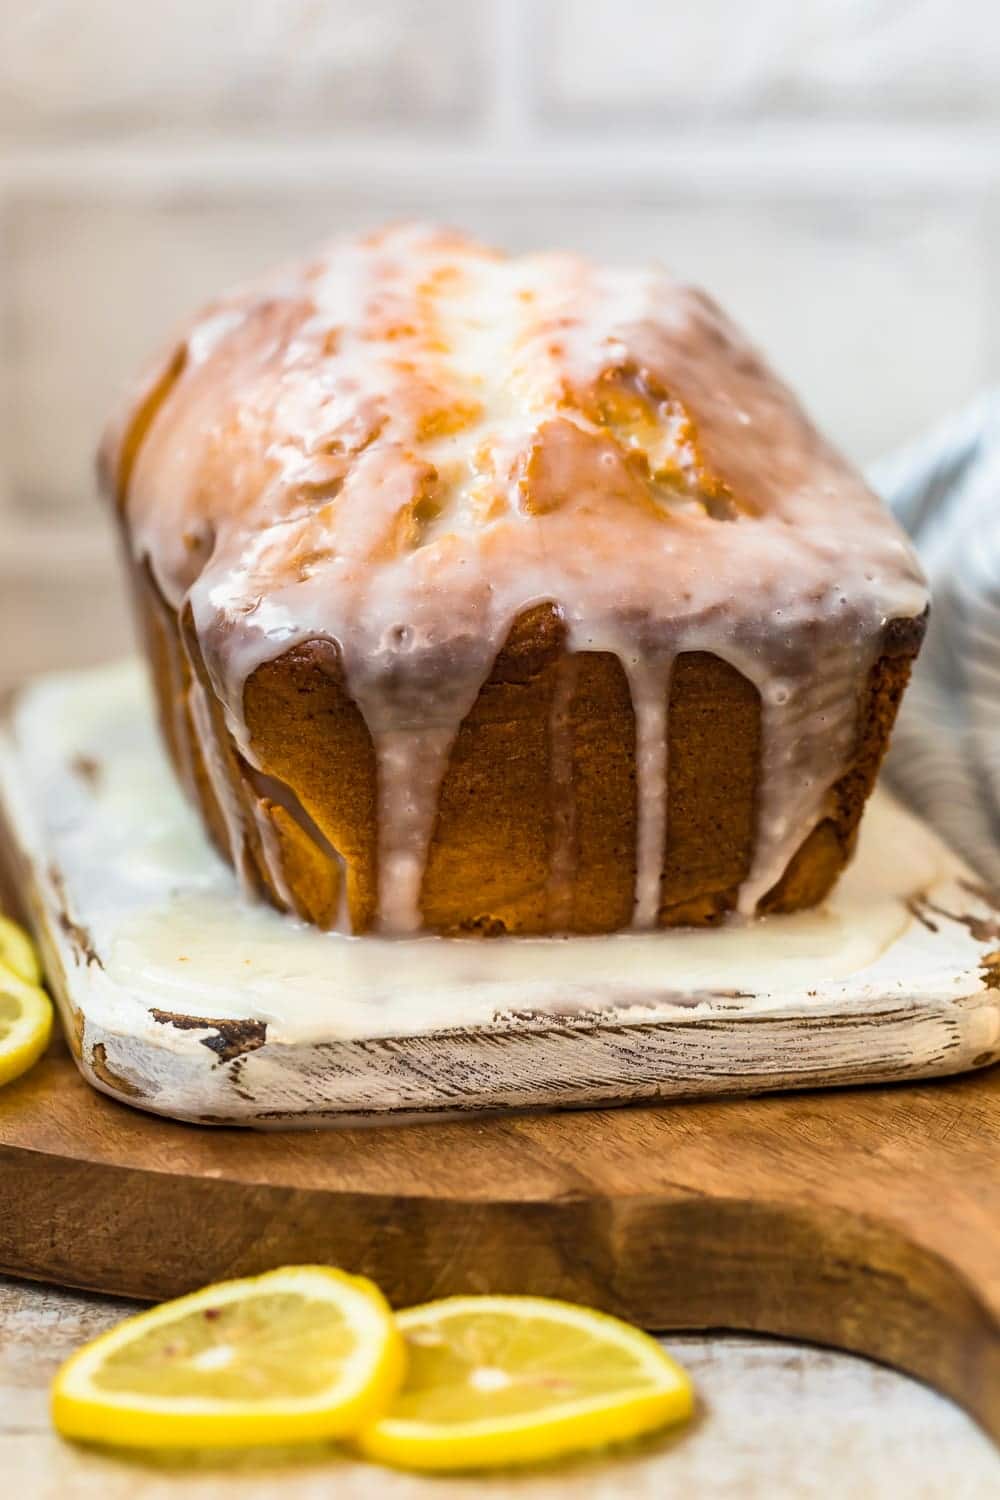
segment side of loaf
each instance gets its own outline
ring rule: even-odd
[[[101,468],[119,518],[167,749],[213,840],[251,893],[312,924],[351,932],[538,935],[716,923],[731,917],[799,910],[823,899],[847,861],[923,631],[927,597],[909,546],[855,473],[828,448],[775,377],[707,300],[650,273],[601,273],[566,257],[506,261],[446,232],[406,229],[333,248],[322,258],[211,308],[158,365],[106,439]]]
[[[548,605],[519,617],[456,740],[444,778],[420,894],[421,925],[428,931],[484,935],[607,932],[629,927],[633,915],[637,846],[635,723],[625,675],[616,657],[603,653],[567,654],[558,613]],[[256,766],[245,761],[219,715],[211,727],[207,755],[188,708],[193,670],[178,619],[148,578],[136,573],[133,591],[152,672],[163,734],[173,765],[222,855],[240,866],[246,885],[278,907],[320,927],[368,932],[377,924],[377,766],[370,735],[346,688],[338,649],[328,641],[309,641],[257,669],[247,684],[245,709]],[[739,672],[711,653],[689,652],[675,661],[666,703],[669,732],[666,824],[658,882],[657,925],[715,925],[732,912],[752,863],[760,747],[760,695]],[[790,912],[817,904],[827,894],[848,860],[923,633],[923,617],[887,625],[859,701],[853,751],[832,788],[828,812],[805,836],[774,886],[757,903],[760,913]],[[553,722],[557,693],[565,704],[561,720]],[[572,826],[570,849],[565,848],[565,823]]]

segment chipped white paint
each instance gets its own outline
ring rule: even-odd
[[[572,1104],[934,1076],[982,1065],[1000,1056],[1000,991],[987,987],[989,957],[1000,944],[998,915],[937,838],[885,796],[877,797],[866,819],[859,857],[829,902],[817,912],[773,918],[742,929],[548,940],[353,939],[317,932],[239,898],[232,874],[206,846],[200,826],[178,795],[155,736],[143,674],[135,663],[42,680],[23,695],[0,761],[7,815],[33,874],[30,898],[68,1028],[82,1031],[82,1068],[92,1083],[141,1107],[179,1118],[284,1126],[379,1114]]]

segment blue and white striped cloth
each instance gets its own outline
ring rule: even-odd
[[[887,778],[902,798],[920,812],[990,883],[1000,886],[1000,393],[991,392],[912,447],[877,464],[868,476],[915,540],[930,581],[932,604],[928,634],[899,716],[887,764]]]

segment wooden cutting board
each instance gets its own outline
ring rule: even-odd
[[[517,1291],[579,1299],[657,1329],[726,1327],[820,1342],[872,1356],[921,1377],[957,1400],[1000,1439],[1000,1069],[934,1083],[538,1115],[522,1114],[272,1135],[178,1124],[130,1109],[90,1089],[60,1043],[31,1074],[0,1092],[0,1270],[144,1299],[173,1296],[206,1281],[297,1261],[333,1262],[377,1279],[396,1305],[457,1292]]]

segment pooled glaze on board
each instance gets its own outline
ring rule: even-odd
[[[132,660],[36,681],[19,699],[9,741],[0,734],[0,787],[25,854],[46,879],[55,868],[72,927],[99,957],[99,964],[84,963],[76,982],[89,1007],[128,1034],[122,1011],[135,1006],[267,1022],[270,1039],[283,1045],[304,1041],[410,1035],[443,1028],[489,1026],[506,1013],[568,1016],[605,1007],[633,1020],[688,1012],[710,999],[763,1013],[786,998],[807,1014],[858,974],[876,995],[891,996],[900,983],[892,954],[903,933],[928,949],[915,963],[921,975],[965,994],[970,980],[951,950],[943,970],[932,935],[913,914],[909,898],[937,887],[954,863],[933,836],[880,792],[873,798],[858,857],[827,902],[807,912],[765,918],[736,928],[616,933],[593,937],[497,938],[485,944],[427,936],[388,940],[321,932],[260,904],[247,904],[177,788],[156,737],[154,709],[144,665]]]
[[[628,676],[636,722],[639,825],[633,926],[656,923],[666,819],[666,707],[672,663],[680,652],[709,650],[738,668],[761,693],[762,739],[754,862],[740,894],[739,910],[751,914],[825,810],[826,795],[851,754],[861,693],[886,621],[920,615],[927,601],[919,568],[902,534],[858,476],[823,441],[787,391],[709,299],[655,271],[606,270],[563,254],[507,259],[447,231],[409,226],[331,245],[318,259],[280,272],[212,308],[156,372],[105,445],[105,475],[127,509],[132,547],[174,609],[190,608],[208,674],[242,754],[255,762],[243,720],[243,686],[256,667],[302,641],[324,637],[340,644],[348,688],[372,733],[379,774],[379,930],[396,935],[419,929],[421,881],[449,750],[517,616],[535,604],[554,602],[565,620],[568,650],[613,652]],[[572,875],[571,808],[565,808],[549,878],[555,911]],[[233,864],[242,865],[241,825],[230,821]],[[202,740],[213,737],[203,701],[193,715]]]

